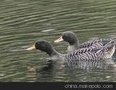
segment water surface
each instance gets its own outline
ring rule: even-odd
[[[10,81],[15,82],[32,82],[47,81],[45,82],[62,81],[66,82],[69,81],[83,82],[92,81],[94,82],[99,81],[111,81],[115,82],[116,80],[116,73],[115,68],[109,68],[110,66],[101,69],[97,69],[92,66],[97,65],[90,62],[90,69],[92,68],[93,70],[86,70],[85,68],[81,68],[75,69],[71,67],[70,68],[66,67],[62,69],[56,64],[46,60],[46,58],[49,56],[44,53],[37,51],[30,51],[30,52],[23,50],[34,43],[35,41],[40,40],[46,40],[52,43],[53,45],[53,41],[57,38],[58,38],[61,33],[68,30],[71,31],[75,32],[79,39],[81,43],[90,39],[97,38],[95,37],[104,38],[108,38],[115,37],[116,35],[116,0],[0,0],[0,81],[2,82],[6,82]],[[65,53],[67,45],[66,43],[62,43],[57,45],[54,44],[55,48],[61,53]],[[115,64],[116,59],[116,55],[114,55],[112,60]],[[85,62],[84,65],[88,64],[89,62]],[[82,67],[84,67],[83,64]],[[45,67],[44,69],[42,68]]]

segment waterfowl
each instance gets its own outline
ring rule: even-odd
[[[41,51],[45,52],[51,57],[55,57],[55,59],[62,60],[68,63],[70,63],[81,60],[98,60],[112,58],[113,53],[114,55],[115,48],[114,41],[111,41],[106,44],[106,45],[99,49],[96,49],[88,50],[81,48],[83,49],[78,49],[73,52],[65,54],[62,54],[56,51],[52,45],[48,42],[44,40],[40,41],[37,41],[33,46],[26,49],[26,50],[30,50],[37,49]]]
[[[90,49],[91,50],[95,48],[98,49],[102,47],[111,40],[106,40],[100,39],[90,40],[85,42],[81,44],[80,44],[78,39],[76,35],[74,35],[76,34],[71,31],[65,31],[67,32],[63,32],[61,36],[59,37],[61,38],[59,38],[53,42],[58,43],[60,43],[58,42],[64,41],[69,43],[69,45],[67,49],[68,52],[73,52],[73,51],[78,49],[81,48],[86,48],[88,51]]]
[[[58,52],[54,49],[53,45],[52,45],[48,42],[44,40],[40,40],[40,41],[35,42],[35,44],[25,50],[34,50],[34,49],[42,51],[47,53],[51,58],[52,59],[62,59],[64,55],[65,54],[62,54]]]

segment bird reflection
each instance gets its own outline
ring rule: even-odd
[[[52,60],[48,60],[46,64],[41,68],[41,72],[42,71],[52,70],[54,65],[53,66],[54,62]]]
[[[37,82],[43,81],[41,82],[48,81],[52,80],[52,79],[54,75],[53,76],[55,62],[52,60],[47,60],[47,62],[38,70],[36,70],[37,74]]]
[[[115,67],[115,62],[111,59],[106,59],[104,60],[88,60],[84,61],[86,60],[82,60],[75,62],[71,63],[67,65],[69,67],[67,68],[74,69],[81,69],[89,71],[92,70],[97,70],[102,69],[100,70],[114,69]]]

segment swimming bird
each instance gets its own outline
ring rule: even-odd
[[[47,53],[50,57],[50,59],[62,59],[64,55],[65,54],[62,54],[56,51],[54,47],[48,42],[44,40],[40,40],[40,41],[35,42],[35,44],[25,50],[31,51],[29,50],[34,50],[34,49],[42,51]]]
[[[81,44],[80,44],[78,39],[76,35],[74,35],[76,34],[71,31],[65,31],[67,32],[63,32],[61,36],[59,37],[61,38],[59,38],[53,42],[58,43],[60,43],[58,42],[64,41],[69,43],[67,50],[69,52],[73,52],[73,51],[78,49],[81,48],[85,48],[87,50],[98,49],[102,47],[111,40],[101,39],[90,40],[85,42]]]
[[[106,45],[99,49],[95,49],[87,51],[88,50],[81,48],[83,49],[78,49],[73,52],[65,54],[62,54],[56,51],[54,47],[48,42],[44,40],[39,41],[35,42],[35,44],[31,47],[30,47],[25,50],[31,50],[35,49],[45,52],[53,59],[56,58],[54,59],[62,60],[67,63],[70,63],[75,62],[81,60],[98,60],[112,58],[113,54],[114,54],[115,48],[114,41],[111,41],[106,44]]]

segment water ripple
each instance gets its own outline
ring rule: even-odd
[[[116,77],[113,73],[109,73],[106,70],[107,74],[101,71],[97,72],[87,72],[79,70],[76,70],[75,73],[71,73],[71,76],[69,69],[63,70],[59,70],[57,71],[58,68],[53,68],[52,72],[42,74],[35,71],[36,68],[40,69],[41,65],[42,67],[45,61],[46,63],[46,59],[48,56],[44,53],[43,53],[36,51],[29,52],[25,51],[25,48],[29,47],[31,45],[37,40],[45,39],[53,43],[54,39],[59,36],[62,32],[69,30],[73,31],[78,35],[80,42],[86,41],[86,40],[95,38],[96,37],[112,37],[112,38],[116,36],[116,4],[115,0],[72,0],[37,0],[1,0],[0,3],[0,59],[1,57],[0,64],[0,81],[55,81],[101,81],[99,80],[108,81],[116,81]],[[62,45],[55,45],[53,44],[58,51],[64,53],[67,46],[66,42],[61,44]],[[31,67],[34,66],[34,73],[29,71],[28,72],[28,67]],[[36,74],[40,74],[37,78]],[[114,77],[113,79],[111,78]]]

